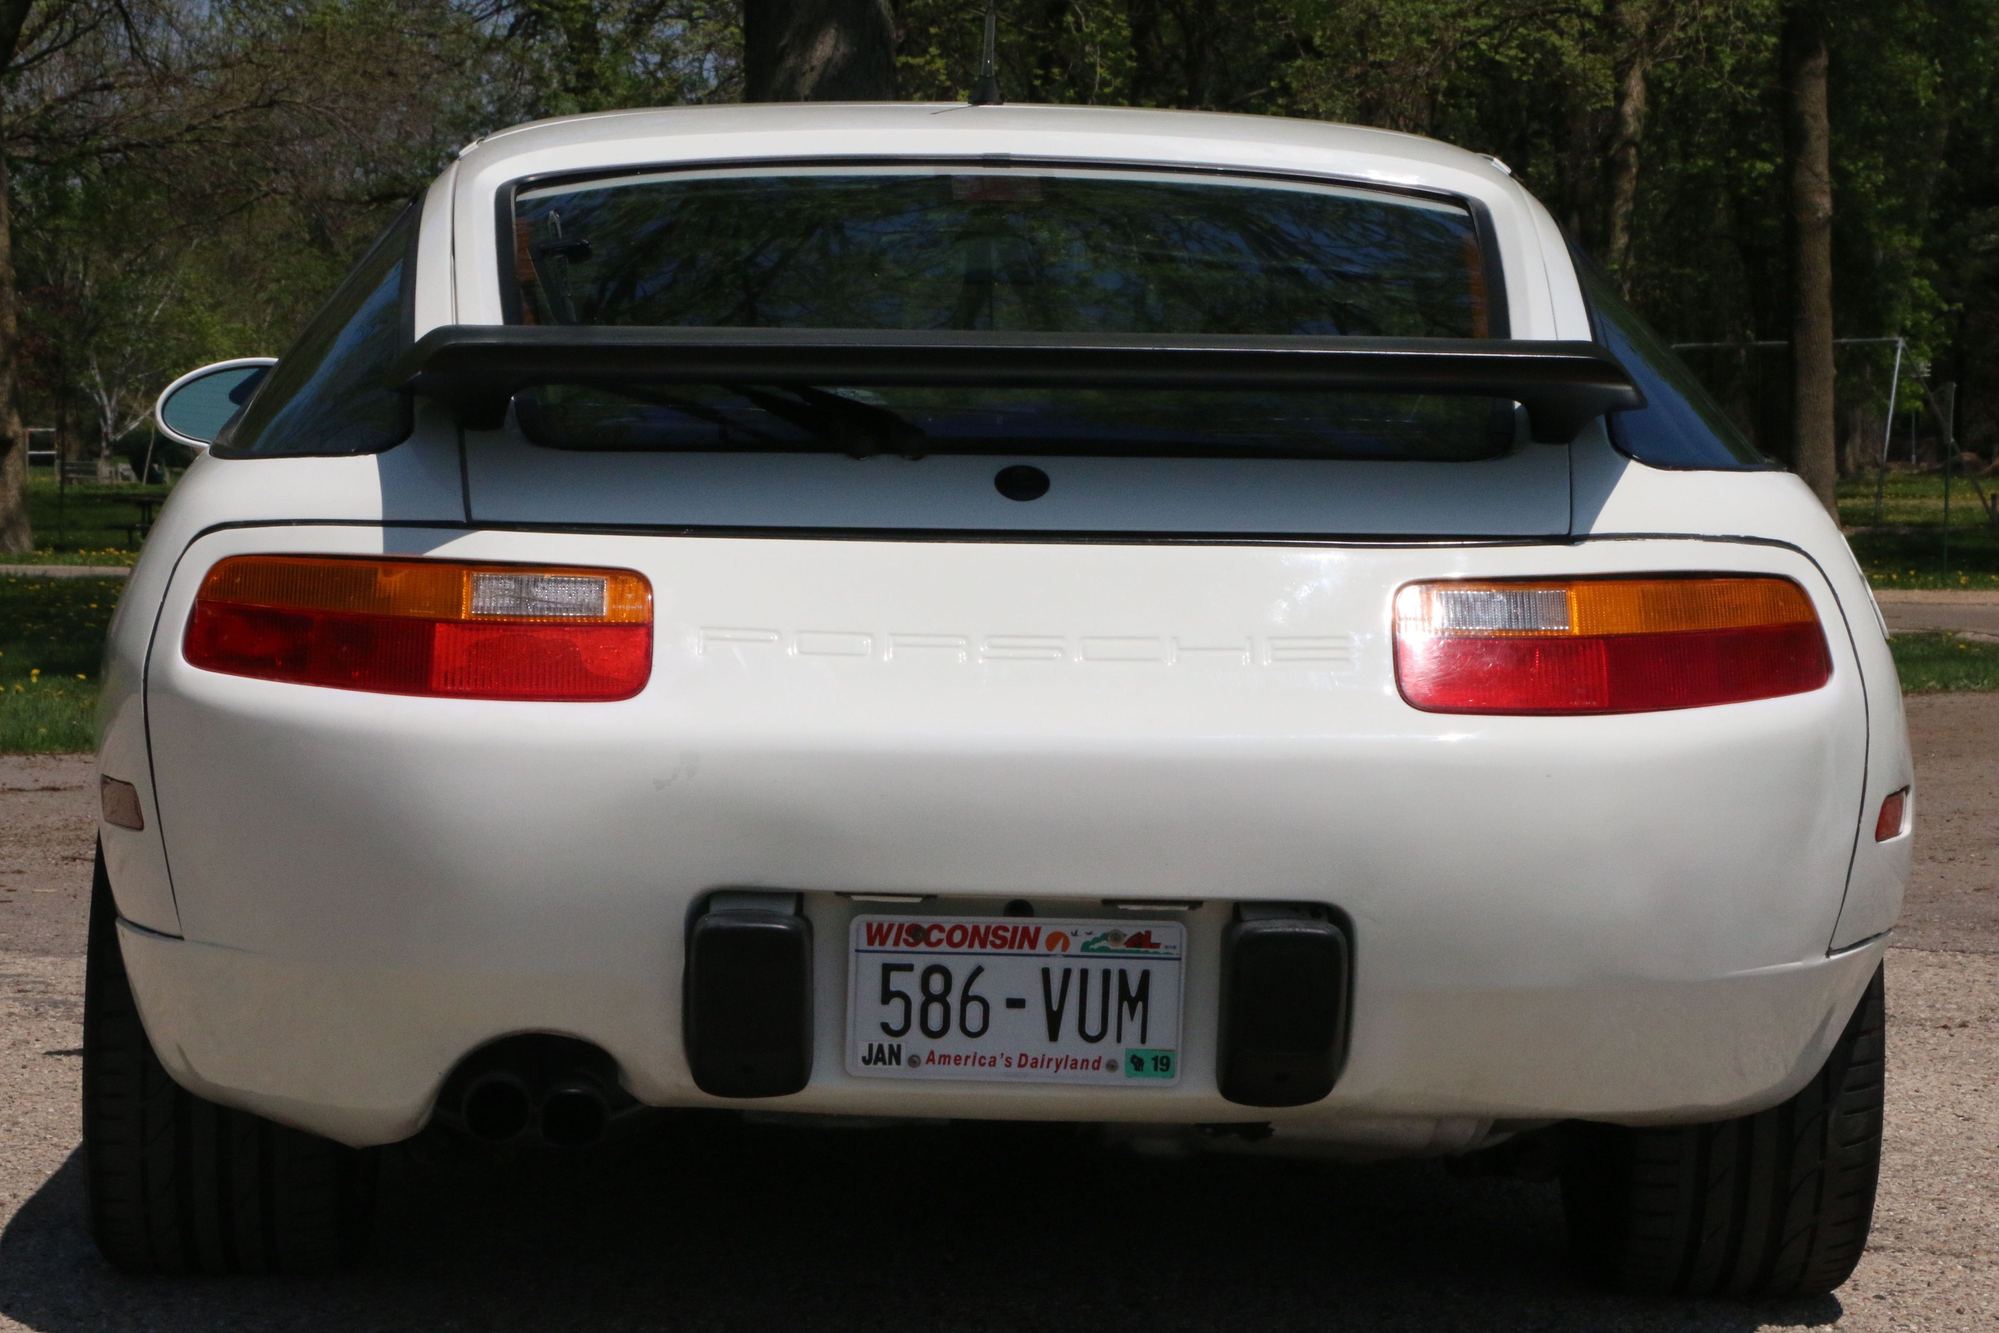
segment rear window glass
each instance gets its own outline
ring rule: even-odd
[[[1620,450],[1637,460],[1658,467],[1718,470],[1761,470],[1779,466],[1750,443],[1681,358],[1621,297],[1606,273],[1586,256],[1576,253],[1577,266],[1596,338],[1620,359],[1646,397],[1645,408],[1613,413],[1607,417],[1612,440]]]
[[[346,455],[380,452],[404,440],[410,432],[412,411],[409,396],[387,384],[388,367],[405,344],[409,321],[404,294],[418,212],[413,203],[367,252],[270,371],[243,412],[225,428],[214,449],[219,456]]]
[[[1472,338],[1504,333],[1476,218],[1462,203],[1331,185],[1168,173],[900,166],[641,174],[521,188],[514,199],[509,318],[537,324],[1145,335],[1206,334]],[[1044,448],[1203,451],[1426,459],[1491,457],[1512,445],[1511,413],[1480,399],[1231,391],[1160,393],[907,388],[866,391],[832,384],[815,391],[720,385],[659,393],[556,387],[521,395],[520,422],[539,443],[586,448],[792,448],[833,431],[853,434],[857,449],[1000,449],[1022,441]]]

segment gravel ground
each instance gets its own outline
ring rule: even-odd
[[[1999,1329],[1999,880],[1992,813],[1999,804],[1999,694],[1911,699],[1921,792],[1917,874],[1887,974],[1891,1029],[1887,1160],[1872,1246],[1855,1277],[1833,1297],[1790,1305],[1632,1302],[1578,1287],[1563,1267],[1559,1203],[1549,1186],[1452,1178],[1433,1163],[1332,1167],[1257,1160],[1132,1158],[1048,1129],[818,1131],[697,1121],[579,1159],[524,1158],[502,1164],[392,1159],[379,1244],[363,1269],[335,1279],[186,1282],[125,1279],[98,1261],[84,1231],[76,1111],[91,796],[88,759],[0,758],[0,1297],[0,1329],[69,1330],[910,1327],[1006,1328],[1067,1326],[1724,1330],[1834,1326],[1843,1330]]]
[[[1883,600],[1880,606],[1890,633],[1927,632],[1955,633],[1985,641],[1999,640],[1999,603],[1895,602]]]
[[[1999,640],[1999,591],[1943,589],[1877,589],[1874,594],[1890,633],[1921,632],[1948,632],[1986,641]]]

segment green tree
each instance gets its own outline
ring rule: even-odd
[[[278,349],[390,215],[468,139],[517,120],[634,105],[834,95],[962,99],[978,73],[985,0],[296,0],[0,0],[0,546],[22,546],[20,412],[77,422],[80,437],[115,433],[153,382],[195,359]],[[1200,108],[1336,119],[1424,133],[1502,157],[1667,335],[1682,340],[1790,340],[1796,320],[1793,181],[1785,24],[1803,0],[1084,0],[1005,0],[997,36],[1002,88],[1007,100]],[[1908,333],[1916,355],[1962,385],[1963,438],[1991,450],[1999,436],[1999,28],[1993,0],[1813,0],[1826,44],[1826,180],[1839,205],[1828,230],[1834,306],[1812,335]],[[1793,414],[1782,352],[1702,354],[1698,365],[1758,440],[1805,463],[1794,441],[1831,435]],[[1888,362],[1845,351],[1831,393],[1852,456],[1877,448]]]
[[[28,550],[33,540],[25,505],[26,443],[20,411],[26,352],[16,240],[20,216],[14,205],[21,177],[28,172],[69,169],[143,142],[156,132],[155,95],[184,43],[169,6],[144,0],[0,0],[0,553]]]
[[[745,99],[752,101],[852,101],[891,100],[896,96],[894,18],[888,0],[743,0]]]
[[[1828,79],[1829,60],[1824,13],[1816,0],[1794,0],[1785,16],[1784,69],[1788,132],[1789,219],[1792,233],[1792,269],[1793,465],[1829,510],[1836,514],[1836,485],[1832,239],[1833,202]]]
[[[525,119],[638,106],[734,101],[741,95],[742,14],[738,4],[689,0],[459,0],[450,7],[480,35],[485,49],[469,63],[480,71],[488,91],[486,129]]]
[[[8,109],[6,92],[23,54],[23,38],[32,0],[0,0],[0,554],[30,550],[32,537],[25,496],[27,442],[18,408],[20,325],[13,246],[10,170],[5,137]],[[26,50],[31,56],[37,47],[30,41]]]

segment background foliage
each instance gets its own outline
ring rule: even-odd
[[[42,41],[0,77],[0,149],[10,170],[21,317],[22,415],[28,425],[59,425],[77,449],[129,433],[166,377],[208,358],[278,351],[387,218],[469,138],[526,118],[623,106],[736,100],[743,88],[741,8],[692,0],[90,0],[42,2],[29,21],[75,25],[72,41]],[[1338,119],[1433,135],[1503,158],[1672,339],[1735,342],[1789,336],[1780,33],[1792,0],[1002,0],[999,68],[1009,100],[1165,106]],[[1999,0],[1820,0],[1831,42],[1837,329],[1843,335],[1908,334],[1933,379],[1959,382],[1960,439],[1989,458],[1999,436],[1999,94]],[[975,76],[984,0],[895,0],[898,93],[916,99],[963,97]],[[1787,374],[1779,351],[1701,356],[1699,366],[1768,449],[1786,448]],[[1850,466],[1879,448],[1890,352],[1856,347],[1841,352],[1840,427]]]

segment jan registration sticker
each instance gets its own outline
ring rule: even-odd
[[[1185,927],[1174,921],[864,916],[854,919],[850,936],[850,997],[846,1068],[859,1076],[1160,1087],[1178,1082]]]

